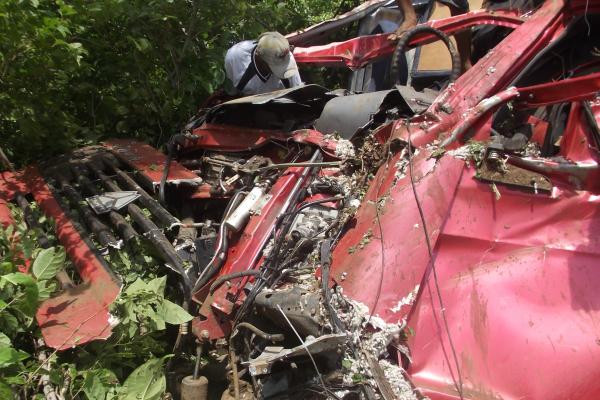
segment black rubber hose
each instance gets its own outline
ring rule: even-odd
[[[416,35],[425,33],[429,33],[434,35],[444,42],[451,56],[452,66],[449,82],[454,82],[461,75],[461,63],[460,56],[454,45],[445,33],[429,26],[423,25],[425,26],[418,26],[408,31],[402,36],[397,45],[392,57],[391,70],[392,77],[395,81],[395,84],[400,84],[400,66],[401,58],[407,47],[408,42]]]
[[[225,282],[229,280],[249,276],[257,276],[261,274],[261,271],[255,270],[248,270],[246,271],[241,271],[221,276],[214,281],[211,285],[209,291],[210,294],[213,294],[215,290],[221,286]]]
[[[255,326],[249,323],[245,322],[240,322],[242,323],[237,324],[235,329],[237,330],[240,328],[245,328],[251,331],[262,338],[269,341],[274,342],[282,342],[286,337],[282,334],[269,334],[261,330]]]

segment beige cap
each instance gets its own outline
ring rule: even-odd
[[[274,75],[281,79],[288,79],[298,73],[298,69],[295,61],[291,54],[289,43],[287,39],[281,34],[277,32],[266,32],[260,35],[256,49],[256,54],[260,56],[267,64]]]

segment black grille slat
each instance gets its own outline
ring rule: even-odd
[[[141,204],[149,210],[151,214],[155,216],[160,223],[165,227],[169,229],[180,224],[180,221],[172,215],[165,209],[136,182],[126,173],[119,168],[116,164],[117,160],[112,155],[108,155],[102,158],[104,162],[116,175],[119,182],[127,188],[127,190],[137,191],[140,196],[139,200]]]
[[[114,228],[126,243],[139,236],[135,230],[126,220],[122,215],[115,211],[110,211],[108,214],[108,219]],[[100,195],[101,193],[91,181],[84,173],[83,168],[79,166],[72,166],[72,170],[76,177],[77,183],[89,196]]]
[[[120,247],[119,242],[112,232],[110,228],[97,218],[93,211],[89,208],[79,193],[72,187],[67,177],[57,171],[53,176],[59,184],[61,191],[79,212],[82,219],[85,224],[95,235],[98,242],[104,247]]]

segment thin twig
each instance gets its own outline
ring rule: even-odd
[[[96,316],[100,313],[101,309],[80,323],[74,331],[65,339],[63,343],[54,350],[46,360],[39,365],[33,373],[31,373],[25,385],[30,384],[34,377],[45,364],[67,343],[75,334],[79,332],[83,325]]]

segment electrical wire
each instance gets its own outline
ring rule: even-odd
[[[379,193],[385,177],[380,178],[375,195],[375,208],[376,220],[379,232],[379,240],[381,248],[381,263],[378,286],[374,303],[370,310],[367,325],[370,321],[380,300],[384,278],[385,258],[384,235],[379,212]],[[389,146],[390,140],[389,138],[385,145],[386,153],[385,172],[389,167],[389,162],[391,155]]]
[[[410,122],[410,118],[406,120],[407,134],[407,142],[409,158],[408,161],[408,169],[412,190],[422,224],[432,271],[438,299],[440,306],[440,310],[454,361],[458,377],[457,383],[449,363],[450,372],[454,384],[459,394],[461,400],[463,400],[463,386],[462,377],[454,343],[450,331],[441,292],[431,243],[422,206],[418,196],[414,179],[412,160],[412,156]]]

